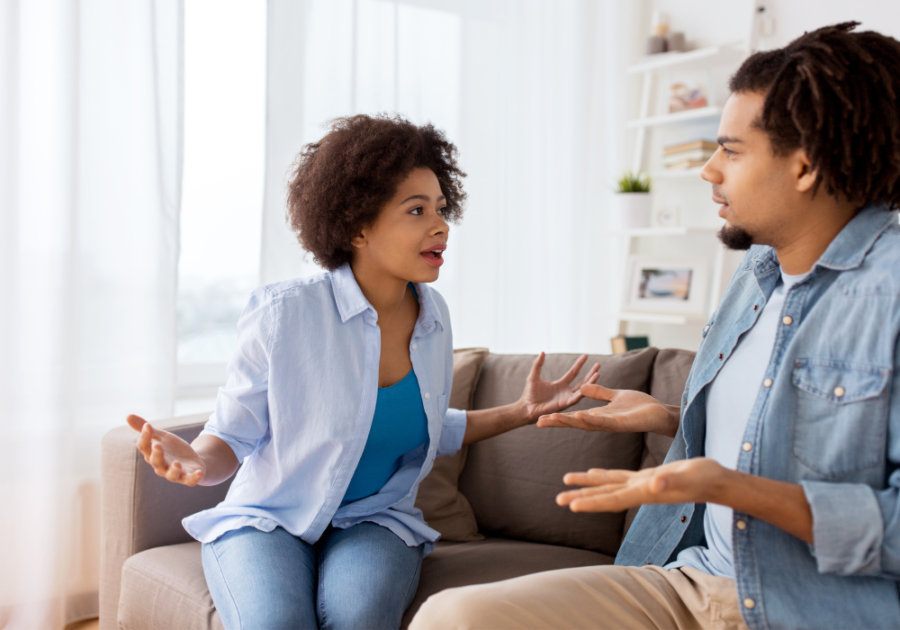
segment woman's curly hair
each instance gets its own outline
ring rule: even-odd
[[[434,171],[447,204],[444,217],[456,223],[462,215],[466,198],[461,179],[467,175],[457,165],[457,149],[442,132],[431,125],[417,126],[398,116],[355,115],[336,119],[331,123],[330,130],[320,141],[306,145],[293,164],[288,190],[287,219],[303,248],[312,254],[316,262],[331,271],[351,260],[352,240],[366,226],[374,222],[384,204],[392,198],[398,186],[414,168],[424,167]]]
[[[852,32],[859,22],[846,22],[806,33],[781,49],[756,53],[746,60],[731,79],[729,86],[732,92],[758,92],[766,94],[762,115],[757,124],[769,137],[775,154],[784,156],[799,148],[804,148],[817,175],[813,193],[823,184],[827,193],[860,205],[878,201],[894,209],[900,201],[900,116],[897,109],[900,92],[900,41],[872,31]]]

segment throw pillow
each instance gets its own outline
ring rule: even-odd
[[[465,464],[468,448],[464,447],[454,455],[437,458],[432,470],[419,486],[416,503],[428,525],[440,533],[443,541],[467,542],[484,539],[479,533],[476,520],[470,504],[457,488],[460,474]],[[454,360],[453,381],[449,404],[450,408],[470,410],[483,363],[490,352],[485,348],[454,349]]]

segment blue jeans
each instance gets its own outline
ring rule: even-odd
[[[373,523],[365,522],[346,529],[328,528],[317,544],[306,543],[280,527],[268,533],[249,527],[233,530],[201,548],[204,573],[219,616],[226,630],[249,629],[269,630],[336,629],[398,629],[402,615],[411,602],[417,590],[424,546],[409,547],[391,531]]]

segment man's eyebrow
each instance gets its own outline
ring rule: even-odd
[[[728,136],[720,136],[717,138],[717,142],[720,146],[726,143],[733,144],[738,143],[742,143],[743,141],[736,137]]]
[[[407,202],[411,200],[418,199],[425,201],[430,201],[430,197],[426,195],[422,195],[413,195],[402,201],[401,204],[405,204]],[[446,199],[444,195],[442,195],[437,198],[438,203],[439,202]]]

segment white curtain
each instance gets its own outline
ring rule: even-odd
[[[624,113],[632,96],[624,87],[623,68],[636,42],[642,4],[615,0],[269,0],[267,154],[261,280],[270,282],[315,271],[284,224],[285,176],[292,160],[305,143],[321,138],[329,118],[356,113],[397,112],[418,123],[434,122],[459,146],[470,201],[461,226],[452,228],[447,260],[436,285],[450,304],[456,347],[484,345],[496,352],[608,352],[610,335],[614,335],[619,271],[619,243],[604,228],[614,175],[621,169]]]
[[[0,5],[0,428],[3,438],[0,471],[0,628],[50,629],[97,614],[99,550],[99,457],[101,436],[132,412],[156,419],[172,414],[174,382],[174,323],[181,172],[181,0],[4,0]]]

